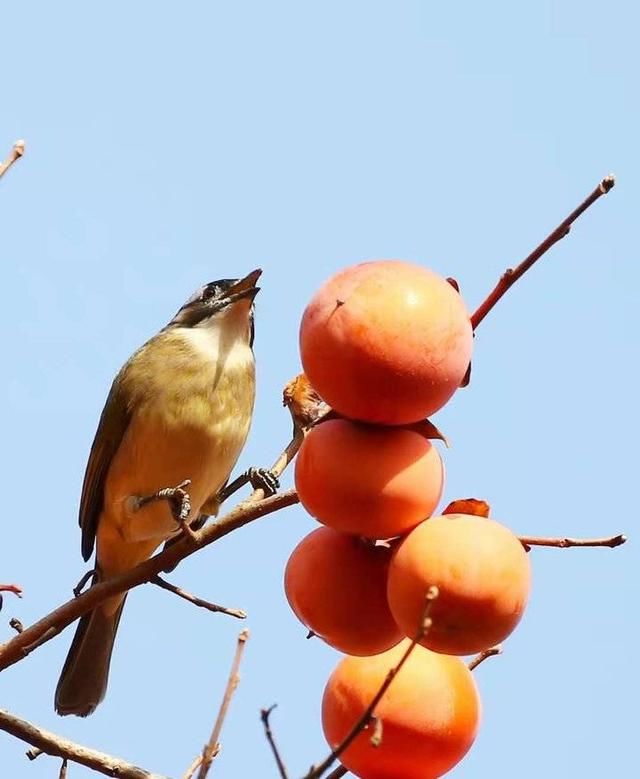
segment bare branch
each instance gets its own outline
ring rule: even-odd
[[[0,729],[32,745],[42,752],[55,757],[59,757],[82,765],[104,775],[121,779],[165,779],[161,775],[149,772],[141,768],[116,757],[85,747],[56,735],[19,718],[5,710],[0,709]],[[29,750],[28,756],[33,760],[37,755],[34,750]]]
[[[94,608],[108,598],[131,589],[149,581],[167,567],[173,566],[190,555],[249,523],[274,512],[297,503],[299,498],[293,489],[262,500],[246,501],[237,506],[217,521],[206,526],[196,533],[197,545],[192,545],[189,539],[181,539],[171,546],[123,574],[95,584],[86,592],[62,605],[17,636],[0,646],[0,671],[19,661],[40,646],[48,641],[81,616]]]
[[[261,720],[263,724],[265,735],[274,756],[281,779],[288,779],[288,773],[284,762],[281,756],[272,731],[270,723],[270,716],[277,704],[273,704],[270,708],[261,710]]]
[[[240,680],[239,669],[244,649],[250,633],[245,629],[238,635],[236,650],[224,695],[210,738],[203,751],[197,779],[205,779],[208,773],[213,760],[220,750],[219,738],[231,700]]]
[[[10,592],[14,594],[21,599],[23,592],[21,587],[17,585],[13,584],[0,584],[0,592]]]
[[[603,195],[607,194],[614,187],[615,181],[614,176],[606,176],[584,201],[533,250],[533,252],[514,269],[507,269],[496,286],[471,317],[472,326],[474,331],[500,299],[517,280],[527,271],[556,243],[566,236],[569,232],[573,223],[594,203]]]
[[[326,779],[340,779],[348,773],[348,769],[341,765],[340,765],[329,774],[326,777]]]
[[[543,546],[559,548],[582,547],[605,547],[614,548],[620,546],[627,541],[626,535],[620,534],[612,537],[584,539],[563,537],[536,537],[520,536],[519,540],[527,550],[532,546]]]
[[[198,755],[194,760],[185,773],[181,779],[191,779],[194,775],[196,770],[198,769],[202,762],[202,755]]]
[[[23,156],[25,149],[25,140],[17,140],[14,144],[6,160],[2,163],[0,163],[0,179],[6,173],[13,164]]]
[[[482,663],[487,659],[498,655],[502,653],[502,649],[501,645],[497,645],[488,649],[484,650],[477,655],[468,663],[468,667],[470,671],[474,670]]]
[[[305,775],[304,779],[320,779],[323,775],[364,729],[369,725],[376,707],[397,675],[410,657],[419,641],[427,634],[431,626],[430,614],[434,603],[439,594],[437,586],[431,586],[428,590],[420,626],[415,636],[395,667],[389,670],[387,676],[363,713],[342,741],[323,762],[313,768]]]
[[[240,619],[244,619],[248,616],[243,610],[228,608],[202,599],[172,584],[159,576],[154,576],[149,583],[153,584],[180,597],[181,598],[199,607],[215,613],[222,613]]]
[[[67,758],[63,758],[59,774],[59,779],[67,779],[67,774],[68,762]]]

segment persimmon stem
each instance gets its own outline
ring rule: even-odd
[[[431,612],[439,593],[437,586],[431,586],[427,592],[425,604],[418,631],[396,665],[390,669],[380,687],[363,713],[340,743],[322,763],[312,767],[303,779],[320,779],[323,775],[364,729],[368,726],[372,719],[376,707],[385,694],[390,685],[408,660],[419,642],[429,631],[431,627]]]
[[[508,268],[504,273],[493,290],[471,317],[472,326],[474,331],[501,298],[518,279],[527,271],[556,243],[566,236],[570,231],[572,224],[594,203],[603,195],[607,194],[615,184],[614,176],[610,175],[605,177],[583,202],[559,225],[515,268]]]

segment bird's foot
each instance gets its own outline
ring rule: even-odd
[[[73,589],[73,593],[76,598],[80,596],[83,590],[87,584],[92,578],[97,580],[98,576],[98,570],[95,568],[89,570],[83,574],[81,578]]]
[[[270,497],[276,493],[280,485],[278,477],[268,468],[252,467],[247,472],[249,482],[254,490],[262,489],[266,497]]]
[[[196,536],[194,531],[190,526],[188,519],[191,509],[190,496],[187,490],[192,481],[188,479],[176,486],[161,489],[152,495],[141,497],[137,499],[137,509],[141,508],[149,503],[164,500],[168,502],[173,517],[181,529],[183,534],[193,542]]]

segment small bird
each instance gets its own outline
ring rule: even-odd
[[[158,546],[182,533],[180,519],[199,527],[207,516],[216,515],[232,470],[245,443],[251,423],[255,398],[254,327],[254,302],[260,270],[255,270],[242,279],[226,279],[208,283],[190,298],[163,329],[133,354],[116,376],[103,409],[86,468],[79,509],[83,558],[88,561],[96,544],[95,582],[123,573],[151,556]],[[57,714],[88,716],[105,696],[113,644],[125,599],[125,594],[112,597],[81,618],[54,694]],[[277,484],[260,469],[251,469],[232,486],[263,478],[273,490]]]

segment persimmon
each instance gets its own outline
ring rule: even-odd
[[[374,426],[342,419],[333,419],[320,424],[308,433],[297,456],[295,467],[295,482],[300,500],[305,509],[320,522],[337,530],[371,538],[388,538],[405,533],[433,513],[441,496],[444,480],[444,468],[440,454],[424,434],[408,428]]]
[[[389,570],[388,585],[389,605],[396,621],[408,637],[415,634],[424,605],[425,593],[432,584],[439,588],[439,596],[431,612],[433,626],[420,643],[435,651],[455,655],[466,655],[482,651],[505,639],[514,629],[523,615],[530,591],[530,565],[526,552],[518,539],[508,528],[488,518],[461,514],[448,514],[423,522],[404,538],[394,552]]]
[[[340,533],[329,528],[321,527],[306,536],[293,551],[286,566],[284,580],[285,593],[292,609],[301,622],[332,647],[351,655],[371,655],[379,653],[397,644],[403,637],[391,614],[386,597],[387,573],[391,549],[381,546],[374,546],[358,538]]]
[[[415,422],[434,413],[446,403],[460,385],[470,364],[473,336],[469,315],[460,294],[446,279],[419,265],[399,260],[379,260],[351,266],[334,275],[317,291],[304,312],[300,330],[300,351],[304,370],[317,392],[342,416],[368,422],[383,424],[403,424]]]
[[[412,654],[393,680],[373,713],[382,724],[380,745],[372,746],[370,729],[361,732],[339,758],[344,766],[361,779],[432,779],[442,776],[461,760],[471,747],[478,729],[480,714],[480,700],[472,674],[460,658],[435,653],[417,645]],[[362,716],[391,669],[396,666],[408,644],[406,638],[401,644],[379,655],[363,658],[347,657],[341,660],[331,675],[325,688],[322,704],[322,723],[325,736],[331,748],[335,749]]]

